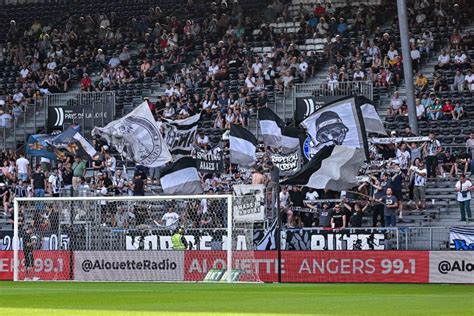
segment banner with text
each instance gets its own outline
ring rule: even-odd
[[[183,271],[184,253],[181,251],[138,251],[134,252],[126,251],[76,251],[74,254],[74,280],[79,281],[183,281]]]
[[[242,222],[248,222],[263,221],[265,214],[265,186],[260,184],[256,185],[250,185],[244,184],[242,185],[234,185],[233,188],[235,197],[233,203],[233,208],[234,220]]]
[[[33,251],[33,270],[30,274],[30,278],[35,276],[41,280],[70,280],[70,263],[71,253],[68,251],[45,251],[39,250],[37,251]],[[13,251],[0,251],[0,280],[13,280],[13,258],[14,254]],[[25,263],[23,251],[19,251],[20,268],[19,273],[19,280],[23,280],[25,277]]]
[[[270,158],[274,165],[278,167],[280,171],[280,176],[287,176],[295,174],[300,169],[302,157],[299,149],[287,154],[271,153]]]
[[[219,147],[216,147],[208,151],[201,149],[196,149],[196,167],[198,172],[205,173],[223,173],[224,169],[223,150]]]
[[[474,252],[469,251],[459,252],[437,251],[430,251],[429,272],[429,283],[467,283],[474,284]]]

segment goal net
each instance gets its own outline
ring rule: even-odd
[[[238,213],[245,201],[231,195],[189,196],[101,197],[25,198],[14,200],[14,236],[13,240],[14,260],[14,280],[136,281],[180,281],[259,282],[258,264],[255,258],[253,239],[254,221]]]

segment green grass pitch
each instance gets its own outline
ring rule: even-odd
[[[237,284],[169,283],[94,283],[32,282],[26,283],[0,282],[0,315],[79,315],[174,315],[301,315],[394,315],[474,315],[474,287],[467,285],[424,285],[402,284]]]

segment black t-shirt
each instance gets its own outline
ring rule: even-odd
[[[140,178],[136,178],[133,180],[134,190],[134,195],[144,195],[144,181]]]
[[[362,222],[363,214],[362,212],[354,212],[351,217],[350,220],[350,226],[353,227],[360,227],[362,226]]]
[[[303,202],[304,198],[304,194],[302,191],[298,190],[293,191],[293,190],[289,192],[290,194],[290,200],[295,207],[304,207]]]
[[[64,169],[62,176],[63,181],[64,185],[72,185],[73,173],[71,169],[71,171],[65,170]]]
[[[319,215],[319,226],[322,227],[330,227],[331,221],[330,222],[331,216],[331,210],[328,208],[322,208]]]
[[[33,181],[33,185],[34,189],[45,189],[45,177],[44,173],[40,172],[35,172],[32,177]]]
[[[335,228],[339,228],[343,226],[343,218],[344,214],[341,209],[341,211],[338,212],[334,211],[331,214],[331,218],[334,222],[335,226]]]

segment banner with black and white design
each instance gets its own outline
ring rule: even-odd
[[[233,188],[235,197],[233,201],[233,212],[235,221],[244,222],[248,222],[263,221],[265,213],[265,186],[260,184],[258,185],[248,185],[244,184],[242,185],[234,185]]]
[[[91,134],[100,136],[106,140],[108,144],[112,146],[124,157],[146,167],[158,167],[164,165],[172,159],[167,145],[163,139],[159,128],[152,114],[147,102],[144,102],[130,113],[123,117],[110,123],[104,127],[95,127]]]
[[[297,124],[301,122],[316,111],[321,108],[330,103],[344,98],[340,96],[309,96],[305,97],[296,97],[296,103],[295,120]]]
[[[273,163],[275,165],[279,168],[281,176],[286,176],[295,174],[300,169],[302,160],[301,155],[299,148],[294,151],[290,153],[285,154],[275,153],[270,153],[270,159]]]
[[[175,120],[167,120],[161,124],[164,132],[166,145],[167,144],[174,159],[178,159],[185,156],[189,156],[191,154],[192,146],[195,140],[198,126],[198,122],[200,119],[200,114],[197,114],[185,119]]]
[[[230,162],[242,166],[252,166],[256,161],[256,148],[258,141],[254,135],[251,132],[244,128],[235,124],[231,124],[230,132],[229,136],[229,140]]]
[[[332,103],[328,104],[321,108],[303,121],[300,125],[307,130],[313,142],[313,146],[310,150],[313,155],[326,146],[334,145],[349,148],[366,148],[366,138],[364,124],[360,110],[356,103],[355,97],[348,97]]]
[[[222,173],[224,170],[223,152],[220,147],[216,147],[207,151],[203,149],[199,148],[196,151],[196,167],[198,172],[205,173]]]
[[[196,166],[196,161],[191,157],[184,157],[165,167],[161,171],[161,176],[160,181],[164,193],[169,195],[186,194],[202,194],[203,190],[200,178]]]
[[[345,229],[336,231],[326,230],[322,228],[309,228],[305,229],[286,229],[282,230],[282,250],[294,250],[298,251],[313,250],[383,250],[391,248],[391,243],[384,232],[376,229]],[[276,235],[276,225],[272,225],[268,231],[258,230],[254,230],[254,244],[257,245],[257,250],[276,250],[275,233]]]
[[[450,227],[450,249],[453,250],[470,251],[474,251],[474,227]]]

